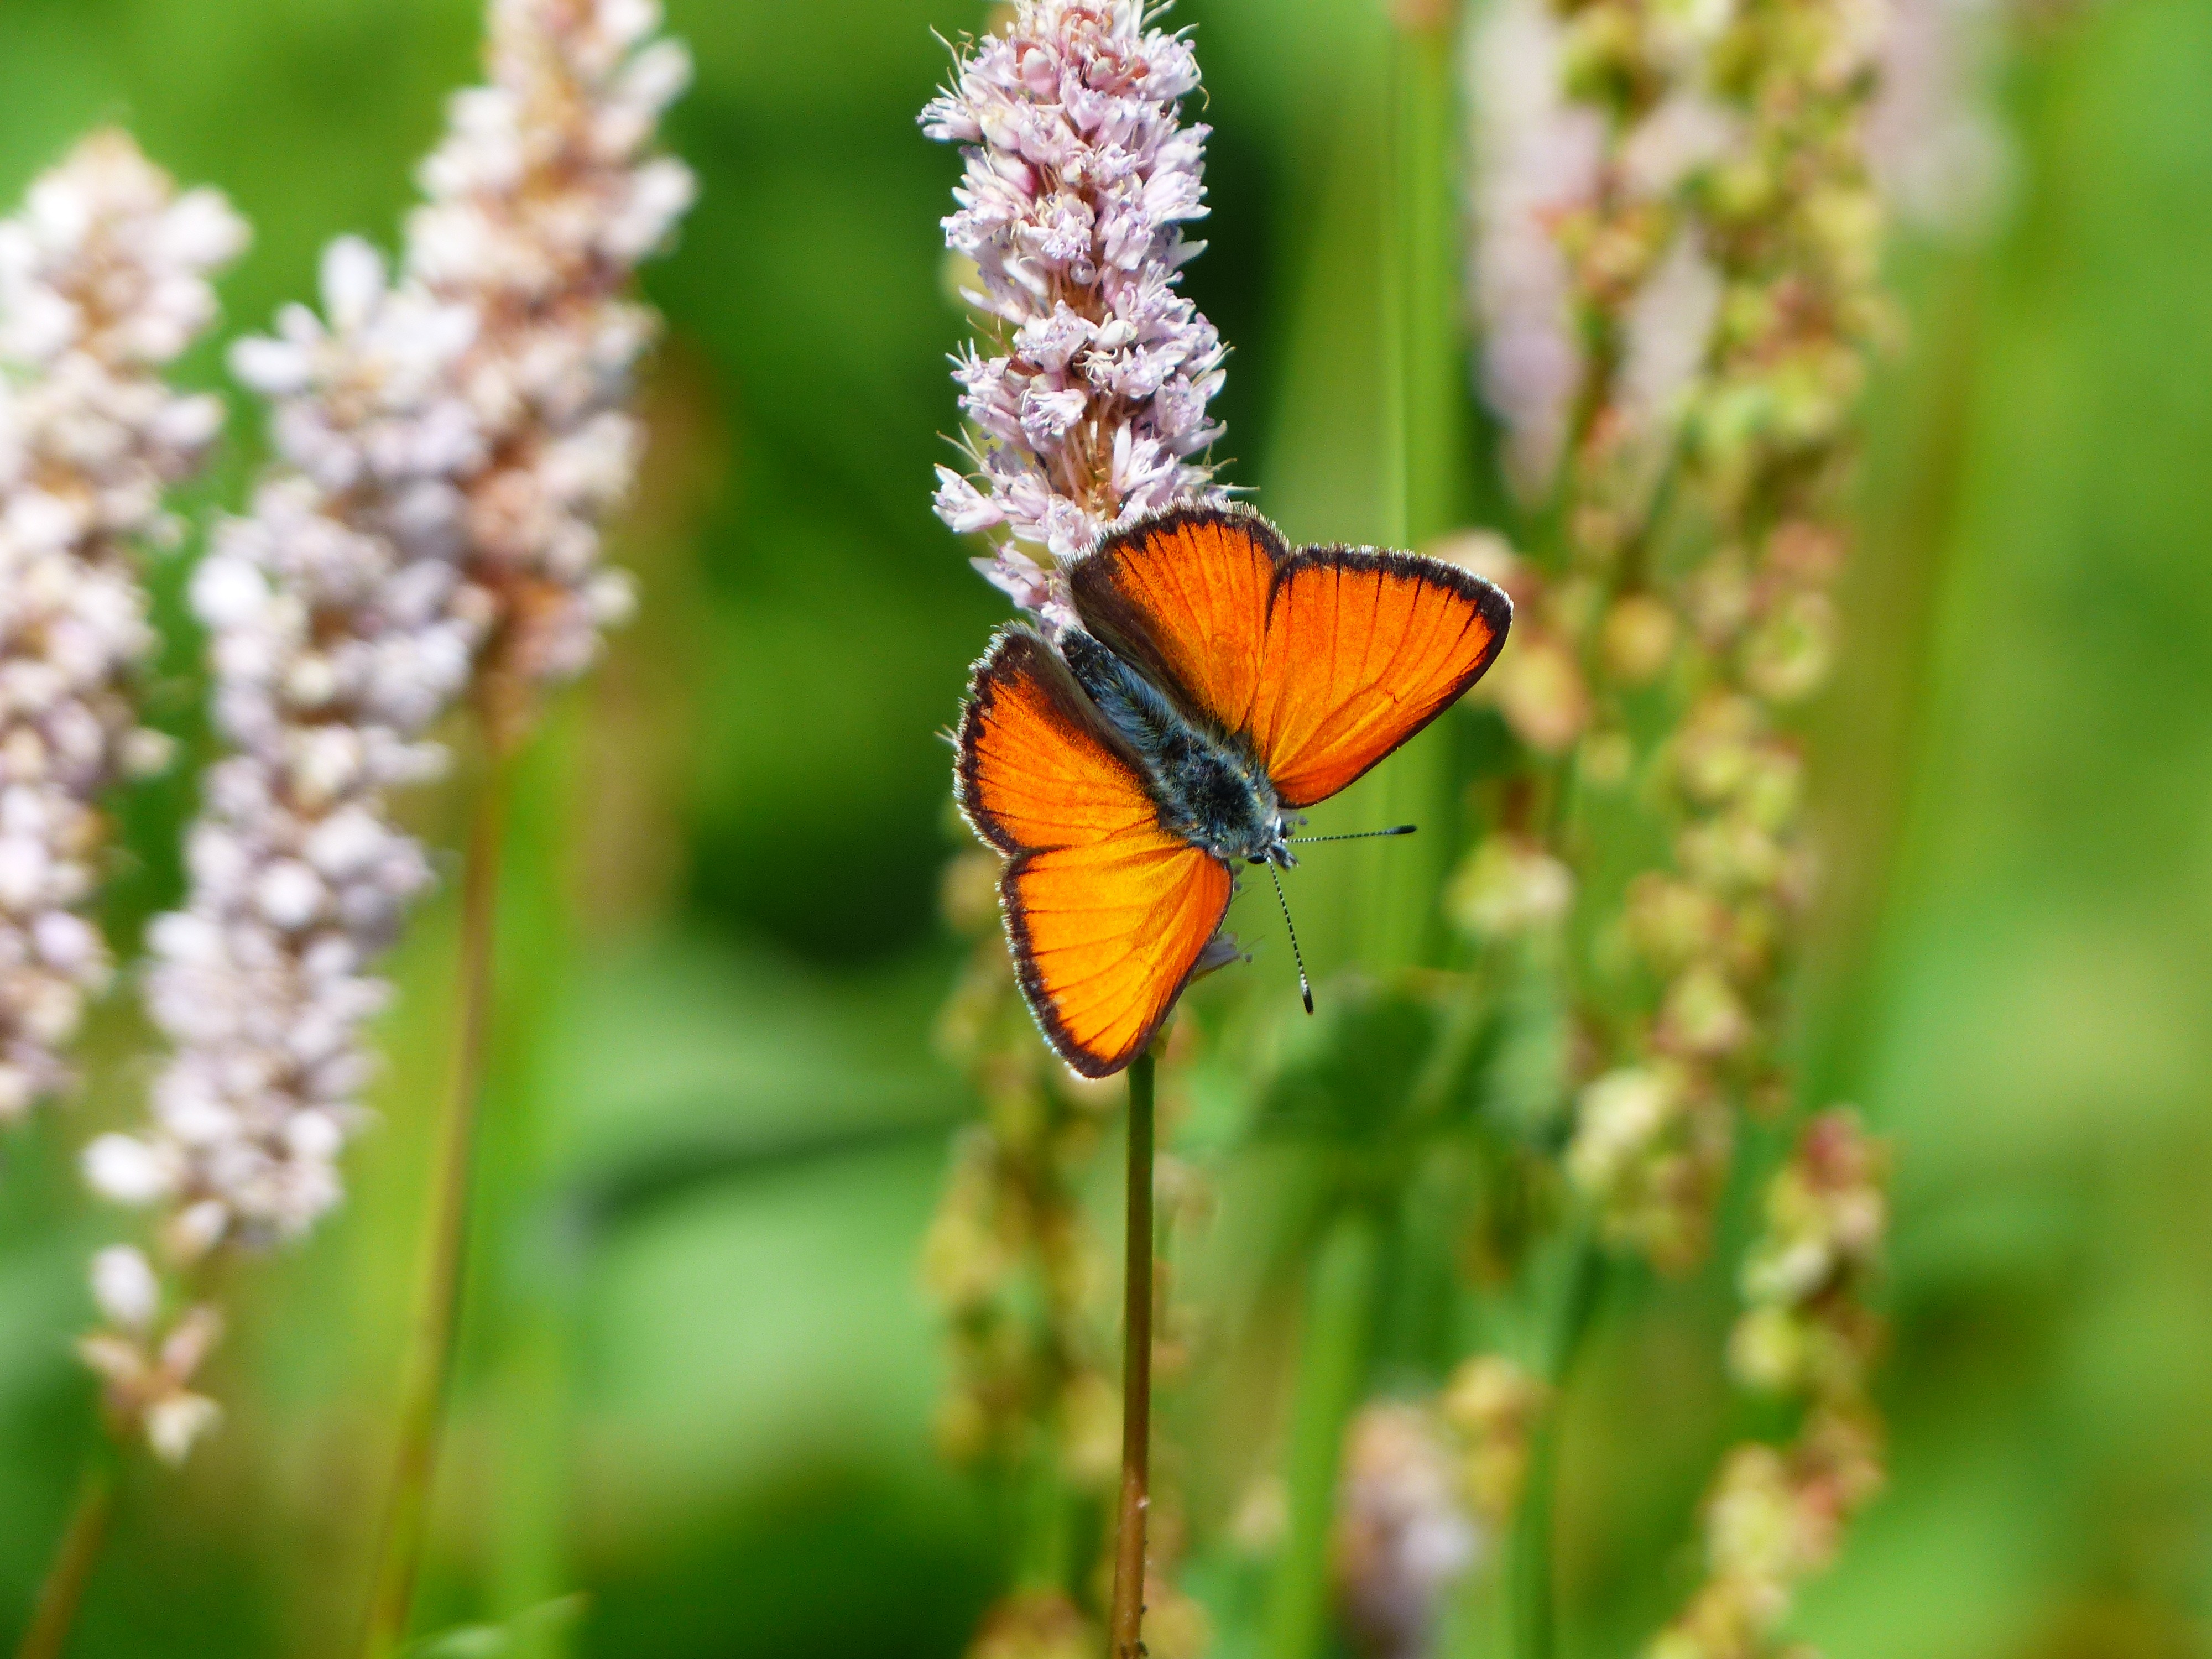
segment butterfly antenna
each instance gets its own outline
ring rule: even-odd
[[[1267,866],[1284,918],[1299,978],[1301,993],[1305,1012],[1310,1015],[1314,1012],[1314,1003],[1310,984],[1289,910],[1275,866],[1271,862]]]
[[[1405,836],[1415,833],[1418,826],[1409,823],[1380,830],[1306,837],[1303,836],[1287,838],[1289,844],[1303,844]]]

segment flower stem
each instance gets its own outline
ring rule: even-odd
[[[62,1544],[40,1591],[32,1620],[17,1650],[17,1659],[59,1659],[64,1654],[85,1587],[105,1540],[112,1506],[113,1475],[109,1458],[103,1450],[85,1471]]]
[[[1109,1659],[1141,1659],[1149,1486],[1152,1328],[1154,1293],[1153,1244],[1153,1158],[1155,1132],[1155,1058],[1149,1051],[1137,1057],[1129,1068],[1125,1281],[1125,1348],[1123,1370],[1123,1444],[1109,1632]]]
[[[1449,30],[1409,24],[1390,31],[1387,84],[1389,117],[1379,181],[1384,201],[1375,253],[1380,318],[1379,457],[1383,480],[1375,532],[1388,546],[1419,549],[1463,522],[1468,496],[1465,379],[1466,343],[1458,310],[1459,219],[1453,177],[1455,110]],[[1430,961],[1442,933],[1437,905],[1460,799],[1450,742],[1435,733],[1401,750],[1370,790],[1374,822],[1419,823],[1425,834],[1413,842],[1375,842],[1358,850],[1354,866],[1366,893],[1360,939],[1362,965],[1376,971]]]
[[[1469,449],[1466,334],[1460,309],[1461,216],[1454,160],[1458,116],[1454,91],[1451,33],[1446,26],[1402,26],[1394,44],[1392,80],[1395,211],[1389,225],[1390,274],[1385,303],[1391,308],[1395,362],[1389,368],[1395,412],[1398,495],[1393,544],[1418,546],[1463,522],[1473,490],[1466,457]]]
[[[440,1131],[428,1213],[428,1238],[423,1281],[404,1371],[398,1443],[363,1650],[367,1659],[383,1659],[398,1650],[404,1636],[420,1562],[435,1468],[439,1431],[450,1380],[463,1286],[472,1159],[493,1000],[496,902],[507,776],[504,756],[495,740],[488,775],[478,787],[464,869],[459,975],[460,1025],[452,1086]]]

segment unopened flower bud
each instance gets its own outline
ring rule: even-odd
[[[1585,737],[1577,757],[1577,771],[1580,781],[1595,792],[1616,791],[1629,783],[1635,769],[1636,753],[1633,743],[1626,732],[1617,729],[1596,732]]]
[[[1674,972],[1719,945],[1730,921],[1723,906],[1707,891],[1680,878],[1656,872],[1646,872],[1632,880],[1627,894],[1625,918],[1629,939],[1648,963],[1664,973]]]
[[[1711,1059],[1733,1053],[1751,1038],[1752,1026],[1747,1010],[1725,975],[1710,963],[1693,965],[1670,985],[1661,1008],[1659,1040],[1672,1051]]]
[[[219,1421],[222,1409],[213,1400],[180,1389],[155,1401],[145,1410],[145,1426],[148,1441],[158,1458],[173,1466],[183,1464],[193,1445]]]
[[[1447,912],[1465,932],[1480,939],[1498,940],[1534,932],[1555,924],[1567,913],[1573,898],[1572,876],[1565,866],[1528,841],[1508,836],[1495,836],[1478,847],[1452,880],[1445,898]]]
[[[1516,631],[1485,682],[1510,726],[1528,746],[1547,755],[1565,752],[1582,732],[1589,719],[1589,695],[1571,651],[1560,641],[1532,629]]]
[[[105,1317],[127,1331],[142,1332],[153,1318],[159,1303],[159,1286],[152,1269],[143,1253],[130,1246],[112,1246],[97,1252],[94,1258],[91,1274],[94,1297]]]
[[[1757,706],[1741,696],[1717,695],[1706,697],[1692,711],[1675,744],[1674,768],[1685,794],[1697,805],[1715,806],[1726,803],[1741,786],[1756,761],[1755,744],[1764,726]]]
[[[1730,1372],[1746,1387],[1759,1391],[1781,1392],[1797,1387],[1807,1370],[1807,1335],[1796,1310],[1782,1305],[1759,1305],[1748,1310],[1740,1317],[1729,1339],[1728,1358]]]
[[[1656,678],[1665,669],[1672,655],[1677,632],[1674,613],[1663,601],[1650,593],[1634,593],[1618,600],[1606,617],[1601,641],[1607,671],[1625,685],[1642,685]]]
[[[1799,701],[1825,683],[1832,662],[1837,626],[1833,605],[1825,593],[1807,590],[1788,596],[1754,630],[1743,647],[1743,671],[1746,684],[1771,702],[1784,704]]]

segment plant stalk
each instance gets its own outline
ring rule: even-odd
[[[1154,1289],[1153,1247],[1153,1172],[1156,1060],[1148,1050],[1130,1065],[1127,1146],[1122,1466],[1117,1516],[1109,1637],[1109,1659],[1141,1659],[1149,1492],[1152,1334]]]
[[[112,1508],[113,1475],[106,1456],[101,1456],[85,1472],[59,1551],[40,1590],[33,1619],[17,1650],[17,1659],[63,1659],[84,1590],[105,1540]]]
[[[1376,534],[1388,546],[1420,549],[1464,522],[1468,501],[1466,340],[1459,313],[1460,220],[1453,166],[1456,125],[1449,31],[1442,27],[1403,25],[1389,30],[1389,128],[1380,154],[1378,188],[1384,204],[1375,253],[1375,283],[1379,298],[1381,390],[1378,444],[1383,478]],[[1373,842],[1353,855],[1365,897],[1360,945],[1363,966],[1378,971],[1431,961],[1443,932],[1437,904],[1461,806],[1450,742],[1432,733],[1401,750],[1369,790],[1372,822],[1416,822],[1425,833],[1415,842]]]
[[[397,1455],[363,1648],[366,1659],[385,1659],[398,1650],[404,1637],[420,1565],[434,1477],[439,1435],[450,1382],[464,1284],[473,1156],[493,1004],[496,905],[508,771],[501,747],[495,742],[488,774],[477,791],[464,868],[459,975],[460,1024],[451,1090],[447,1101],[433,1173],[424,1277],[405,1362]]]

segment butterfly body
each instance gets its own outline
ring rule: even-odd
[[[1285,815],[1265,767],[1240,739],[1186,714],[1138,669],[1087,633],[1071,629],[1059,641],[1060,652],[1077,681],[1106,720],[1142,759],[1164,827],[1218,860],[1292,866]]]
[[[1462,569],[1407,554],[1330,547],[1292,550],[1262,518],[1242,508],[1182,507],[1139,520],[1107,538],[1068,577],[1076,623],[1052,641],[1022,625],[1002,629],[975,669],[957,734],[957,800],[979,836],[1006,857],[1000,888],[1011,951],[1023,993],[1050,1044],[1076,1072],[1099,1078],[1120,1070],[1151,1042],[1216,936],[1232,895],[1235,862],[1292,866],[1288,831],[1303,809],[1340,792],[1443,711],[1483,673],[1504,643],[1511,607],[1500,590]]]

